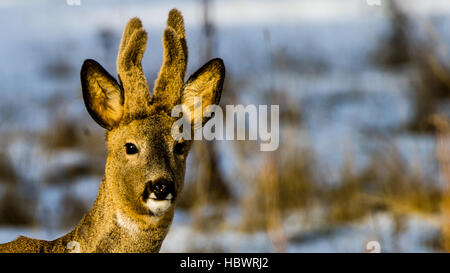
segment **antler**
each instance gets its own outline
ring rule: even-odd
[[[169,13],[166,29],[164,31],[163,38],[164,56],[162,66],[160,70],[159,75],[155,83],[153,100],[168,111],[174,106],[179,103],[181,97],[181,93],[184,83],[184,79],[186,71],[188,54],[183,17],[178,9],[172,9]]]
[[[119,76],[119,79],[124,89],[125,95],[125,113],[130,115],[145,112],[148,108],[151,101],[151,97],[149,91],[148,86],[142,67],[141,61],[146,48],[147,38],[147,32],[143,29],[141,21],[136,17],[129,21],[124,31],[119,50],[117,62],[117,68]]]

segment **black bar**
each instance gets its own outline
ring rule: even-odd
[[[367,270],[381,272],[395,268],[402,269],[402,271],[416,269],[420,266],[425,266],[445,268],[450,256],[443,254],[310,254],[298,254],[250,253],[246,254],[238,253],[219,254],[201,253],[178,253],[172,254],[165,253],[161,254],[0,254],[0,263],[2,267],[9,263],[14,264],[14,270],[19,269],[23,266],[32,266],[38,268],[43,268],[58,264],[56,270],[67,270],[85,272],[87,268],[99,267],[103,269],[107,267],[113,268],[117,272],[132,273],[139,268],[139,272],[254,272],[310,272],[343,269],[350,271],[366,272]]]

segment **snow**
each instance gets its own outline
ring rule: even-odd
[[[412,216],[406,220],[406,231],[400,234],[398,238],[394,238],[394,226],[391,217],[387,214],[380,213],[367,218],[357,223],[340,226],[330,229],[325,227],[302,231],[301,223],[290,222],[286,221],[283,228],[289,243],[285,252],[303,252],[307,253],[330,252],[349,252],[358,253],[366,251],[366,244],[371,241],[379,241],[382,252],[428,252],[436,250],[426,246],[426,242],[432,239],[439,230],[440,221],[438,217],[424,218],[417,216]],[[244,233],[238,230],[220,230],[212,232],[195,231],[188,222],[178,222],[176,218],[162,247],[161,252],[188,252],[192,251],[203,252],[274,252],[275,250],[272,243],[266,232]]]

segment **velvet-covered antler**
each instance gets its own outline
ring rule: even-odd
[[[164,30],[163,39],[164,56],[162,66],[155,84],[153,101],[159,104],[168,111],[180,102],[187,65],[188,52],[187,48],[185,30],[183,18],[180,12],[176,9],[172,9],[169,13],[166,29]]]
[[[141,21],[135,17],[128,22],[123,34],[119,50],[117,61],[117,69],[120,81],[123,87],[124,91],[125,104],[124,113],[128,115],[138,115],[143,112],[146,112],[151,102],[151,97],[149,91],[147,82],[143,71],[141,61],[146,48],[147,38],[147,32],[143,29]]]

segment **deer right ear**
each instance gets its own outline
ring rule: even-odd
[[[211,60],[204,65],[191,76],[190,77],[185,85],[182,96],[181,101],[183,105],[187,106],[191,113],[191,122],[195,127],[198,124],[204,125],[209,118],[199,116],[195,116],[195,98],[202,98],[201,113],[203,113],[206,107],[210,105],[215,105],[219,104],[220,99],[225,76],[225,67],[222,59],[216,58]],[[202,121],[198,119],[202,117]]]
[[[84,102],[88,112],[91,116],[98,124],[106,129],[110,130],[122,119],[123,111],[124,97],[123,90],[116,80],[98,63],[93,60],[89,59],[84,61],[82,66],[80,75]]]

